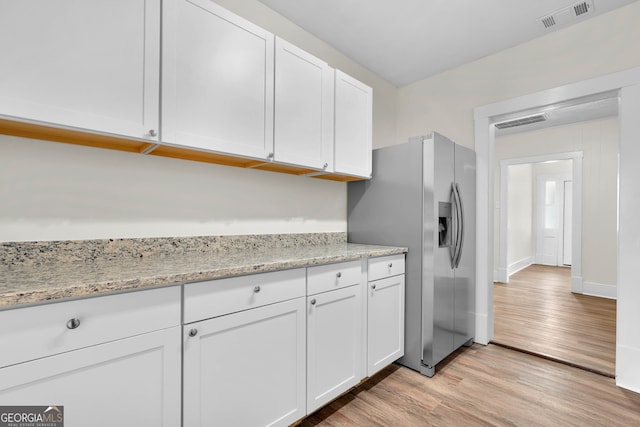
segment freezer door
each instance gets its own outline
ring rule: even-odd
[[[452,186],[454,182],[454,144],[442,135],[433,133],[431,138],[424,141],[424,173],[423,177],[424,193],[423,219],[425,234],[425,248],[423,252],[423,364],[431,368],[454,350],[454,273],[452,267],[452,249],[455,242],[455,224],[452,195]],[[435,231],[432,224],[436,224]],[[433,230],[429,234],[426,230]]]
[[[460,198],[462,221],[462,240],[455,271],[454,322],[454,349],[459,347],[474,337],[475,333],[475,276],[476,264],[475,260],[476,234],[475,212],[476,208],[476,166],[475,152],[459,145],[455,145],[455,180]]]

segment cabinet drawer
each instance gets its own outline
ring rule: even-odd
[[[305,269],[295,269],[209,281],[184,285],[184,323],[189,323],[278,302],[298,297],[305,295]]]
[[[313,295],[318,293],[325,292],[361,283],[362,273],[361,260],[318,266],[307,268],[307,295]]]
[[[0,311],[0,341],[3,349],[0,353],[0,367],[9,365],[140,334],[180,325],[180,286],[171,287],[55,303],[31,307]],[[80,324],[74,325],[74,318]]]
[[[376,280],[405,273],[405,255],[403,254],[389,256],[370,258],[368,262],[368,281]]]

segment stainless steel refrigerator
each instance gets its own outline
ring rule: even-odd
[[[398,362],[428,376],[433,376],[436,364],[463,345],[471,345],[475,332],[475,213],[476,171],[475,152],[455,143],[434,131],[430,135],[413,138],[406,143],[373,150],[373,179],[348,183],[348,241],[358,243],[405,246],[409,248],[406,258],[406,282],[405,355]]]

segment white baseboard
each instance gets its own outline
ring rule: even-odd
[[[572,276],[571,279],[571,291],[574,293],[582,294],[583,292],[583,280],[582,276]]]
[[[640,349],[617,344],[616,349],[616,385],[623,388],[639,393],[640,393],[640,369],[638,369],[638,360],[640,360]]]
[[[476,313],[476,329],[475,333],[474,342],[484,345],[488,345],[493,336],[493,326],[488,324],[488,315]],[[485,326],[490,330],[487,330],[481,326]]]
[[[614,285],[605,284],[601,284],[593,282],[584,282],[582,288],[582,294],[587,295],[595,296],[612,299],[617,299],[617,287]]]
[[[498,270],[494,270],[494,282],[506,283],[508,282],[508,278],[507,269],[501,268],[496,269]]]
[[[508,276],[510,276],[528,267],[533,264],[535,258],[531,257],[527,257],[509,265],[507,270]]]

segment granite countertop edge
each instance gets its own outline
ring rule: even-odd
[[[231,254],[218,255],[214,263],[210,257],[188,256],[147,259],[143,263],[139,260],[111,260],[102,264],[98,261],[91,263],[64,263],[16,268],[0,271],[0,311],[23,307],[83,298],[179,285],[218,279],[349,261],[365,258],[402,254],[409,250],[405,247],[378,246],[347,243],[343,245],[314,247],[307,253],[299,248],[277,252],[244,250]]]

